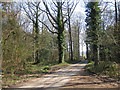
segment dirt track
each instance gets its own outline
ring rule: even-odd
[[[48,74],[41,77],[25,83],[21,84],[23,85],[18,85],[14,88],[58,88],[64,85],[70,80],[72,76],[76,75],[76,73],[86,66],[87,62],[83,62],[85,63],[74,64],[69,66],[65,68],[60,69],[57,71],[51,74]]]

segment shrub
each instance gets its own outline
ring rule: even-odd
[[[94,67],[96,66],[91,67],[89,66],[89,68],[87,69],[89,69],[93,72],[97,73],[98,74],[102,74],[109,75],[111,77],[118,78],[119,76],[119,71],[118,64],[114,62],[108,61],[100,61],[98,66]],[[88,64],[90,65],[92,64]]]

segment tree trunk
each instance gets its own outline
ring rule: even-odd
[[[116,0],[115,1],[115,17],[116,25],[116,29],[117,31],[117,26],[118,22],[116,21],[118,21],[117,16],[117,5]]]
[[[36,16],[35,29],[35,38],[34,36],[35,42],[35,62],[36,60],[35,64],[36,64],[40,63],[39,56],[39,42],[38,44],[39,40],[38,42],[39,36],[39,29],[38,20],[38,16],[36,14],[37,18]]]
[[[65,47],[64,43],[65,45],[64,41],[65,43],[64,38],[65,38],[64,33],[64,26],[63,22],[61,18],[62,11],[61,10],[62,6],[61,8],[61,2],[57,2],[58,6],[57,20],[58,26],[58,42],[59,56],[59,63],[63,63],[64,61],[64,49],[65,48],[64,45]]]
[[[78,59],[80,59],[80,50],[79,41],[79,37],[80,31],[78,26]]]
[[[95,64],[93,65],[97,66],[98,64],[98,54],[97,56],[98,52],[97,50],[98,48],[96,44],[93,45],[93,50],[94,56],[93,57],[95,58],[93,58],[95,62]]]
[[[73,48],[72,47],[74,46],[72,45],[72,35],[71,35],[71,22],[70,22],[70,15],[69,15],[70,13],[69,13],[70,8],[69,8],[69,4],[67,8],[68,8],[68,17],[69,19],[68,19],[68,25],[69,25],[69,47],[70,47],[70,60],[73,61]],[[68,4],[68,3],[67,3]]]
[[[84,53],[83,49],[84,45],[82,40],[82,46],[81,44],[82,48],[82,59],[84,59]]]
[[[39,31],[38,26],[39,25],[36,25],[36,29],[35,34],[36,32],[35,39],[35,44],[36,48],[35,55],[36,64],[40,63],[39,58],[39,47],[38,49],[39,46],[38,41],[39,43],[38,38]]]
[[[71,30],[70,19],[69,20],[69,39],[70,37],[69,41],[70,53],[70,60],[73,61],[73,54],[72,43],[72,39]],[[69,18],[70,18],[70,17],[69,16]]]
[[[63,63],[64,61],[64,31],[58,30],[62,32],[59,32],[58,37],[58,42],[59,54],[59,63]]]
[[[35,62],[35,37],[33,40],[33,45],[32,48],[33,46],[32,58],[33,62]],[[32,33],[34,38],[35,36],[35,30],[34,26],[35,28],[34,24],[33,22],[33,32]]]
[[[86,53],[87,60],[89,60],[89,56],[88,47],[88,43],[86,43],[86,50],[87,48]]]
[[[119,57],[118,61],[120,64],[120,34],[119,36],[120,32],[120,3],[119,1],[118,8],[119,13],[119,17],[118,22],[119,20],[118,26],[119,30],[118,28],[118,43],[119,47],[118,54],[118,59]]]

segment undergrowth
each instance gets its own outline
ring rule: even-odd
[[[116,62],[106,61],[100,61],[98,65],[96,66],[94,66],[94,62],[92,61],[93,62],[88,63],[87,67],[85,68],[88,69],[93,72],[97,73],[98,75],[105,74],[103,75],[108,75],[113,78],[119,78],[119,71],[120,73],[119,69],[118,65],[119,66]]]

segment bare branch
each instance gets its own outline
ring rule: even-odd
[[[79,2],[79,1],[73,6],[75,7],[72,6],[70,11],[69,14],[70,17],[68,18],[66,18],[66,21],[65,19],[64,24],[69,20],[73,13],[76,7]]]
[[[39,22],[40,22],[44,25],[45,25],[48,30],[52,33],[54,34],[58,34],[58,33],[51,30],[43,21],[39,20]]]
[[[25,22],[21,25],[20,25],[12,30],[11,30],[7,36],[4,40],[4,44],[6,43],[6,39],[7,41],[10,36],[12,32],[13,33],[15,29],[17,29],[23,26],[26,22]]]
[[[47,4],[43,1],[43,3],[47,11],[50,16],[54,21],[55,22],[57,23],[56,19],[53,17],[49,9]]]
[[[54,1],[55,0],[52,0],[53,4],[57,7],[58,7]]]
[[[50,18],[48,14],[47,15],[47,16],[50,22],[55,29],[59,29],[55,26],[54,25]]]

